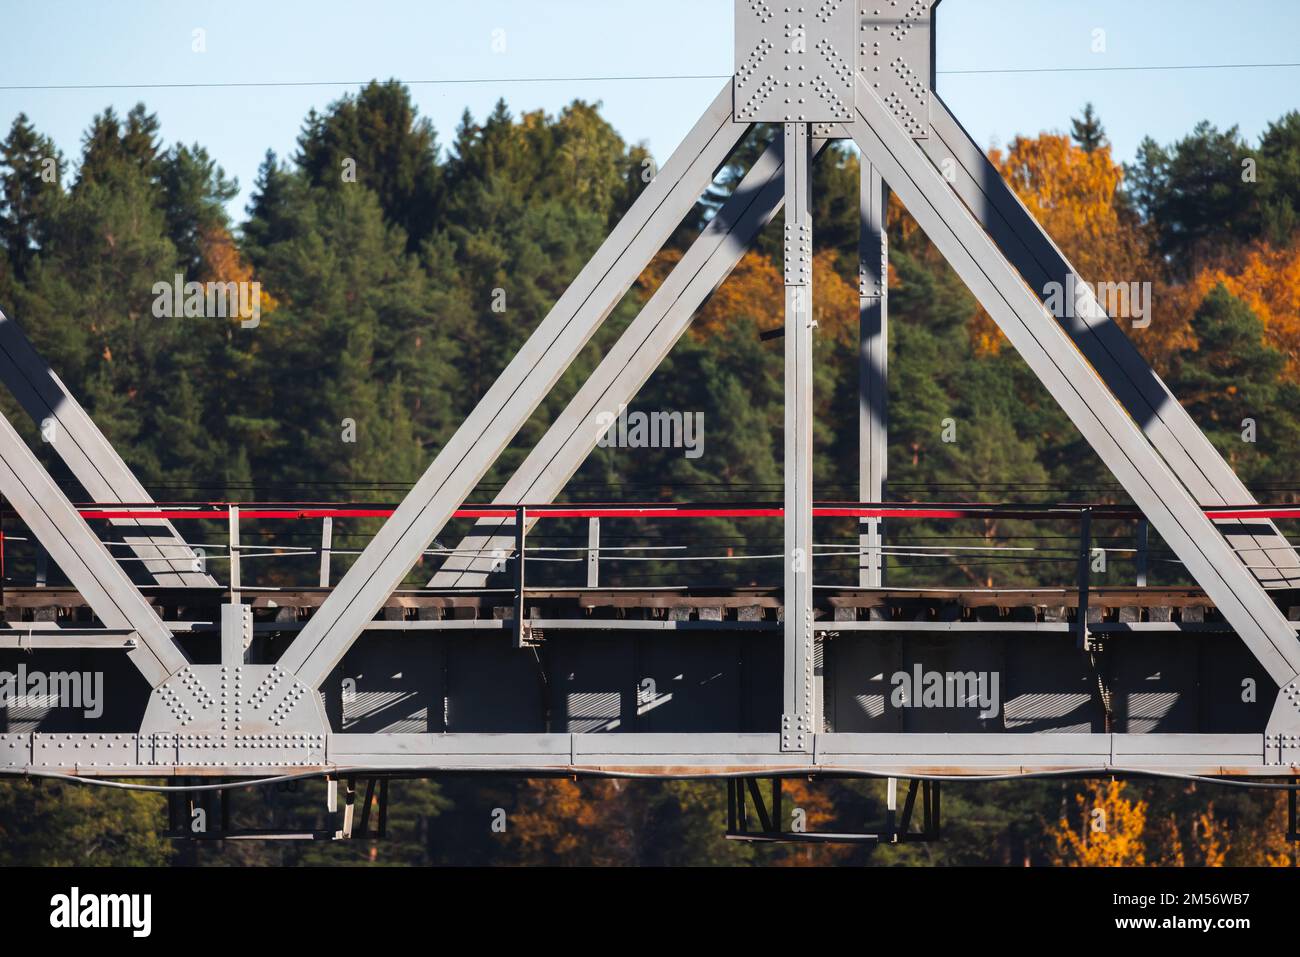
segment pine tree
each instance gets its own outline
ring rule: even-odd
[[[333,190],[356,183],[375,192],[387,221],[404,229],[408,249],[414,251],[429,237],[441,214],[442,173],[438,163],[438,146],[434,128],[428,118],[420,118],[406,87],[395,81],[369,83],[356,96],[350,95],[331,105],[324,115],[310,113],[298,142],[297,164],[311,183]]]
[[[169,235],[178,252],[184,272],[188,277],[197,272],[201,264],[201,240],[204,233],[228,228],[228,220],[224,205],[238,193],[238,181],[227,179],[223,171],[201,145],[188,146],[177,145],[161,156],[157,164],[159,185],[162,191],[162,202]]]
[[[1093,108],[1093,104],[1090,102],[1085,104],[1084,110],[1081,116],[1072,120],[1072,137],[1082,150],[1088,153],[1092,153],[1104,146],[1108,145],[1104,129]]]
[[[1258,154],[1258,185],[1259,231],[1272,242],[1279,245],[1293,244],[1295,231],[1300,225],[1300,111],[1292,111],[1269,126],[1261,138]]]
[[[20,280],[25,276],[29,265],[43,243],[49,220],[61,195],[66,162],[49,137],[39,134],[24,114],[20,113],[14,120],[8,136],[0,145],[0,181],[3,185],[3,202],[0,206],[0,241],[8,257],[13,276]]]
[[[155,164],[159,157],[160,143],[157,137],[160,125],[156,115],[148,113],[143,103],[139,103],[129,111],[124,124],[112,107],[95,116],[83,139],[82,155],[75,190],[94,183],[111,183],[123,168],[132,166],[150,178],[156,175]]]
[[[1205,120],[1197,125],[1191,135],[1164,149],[1148,138],[1140,145],[1137,163],[1125,169],[1131,185],[1129,191],[1140,213],[1156,227],[1156,251],[1167,257],[1178,276],[1189,275],[1200,263],[1215,256],[1224,241],[1250,239],[1259,234],[1259,215],[1255,208],[1256,186],[1244,174],[1251,152],[1235,126],[1222,132]]]

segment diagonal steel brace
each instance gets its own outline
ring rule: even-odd
[[[676,151],[642,193],[521,349],[286,651],[279,665],[310,686],[318,686],[355,640],[512,439],[698,199],[749,127],[731,121],[732,85],[728,82]]]
[[[859,121],[851,129],[866,160],[879,167],[893,190],[1102,459],[1279,686],[1286,685],[1300,673],[1300,645],[1289,623],[1156,450],[1093,368],[996,247],[977,220],[948,187],[947,182],[859,76],[857,109]]]
[[[0,414],[0,491],[107,629],[134,630],[140,643],[128,655],[154,688],[188,663],[168,628],[22,440],[6,417]]]
[[[1201,505],[1250,505],[1256,500],[1116,323],[1089,292],[1078,315],[1059,320],[1076,345]],[[1088,290],[1081,277],[938,96],[931,95],[931,136],[918,142],[937,166],[952,171],[951,186],[1040,299],[1047,295],[1049,282],[1063,284],[1072,275],[1081,290]],[[1218,522],[1229,541],[1259,580],[1272,587],[1300,586],[1300,557],[1270,519]]]
[[[604,431],[597,418],[602,411],[614,414],[632,399],[686,331],[697,309],[725,280],[784,203],[783,142],[778,136],[754,163],[729,198],[689,248],[531,452],[495,497],[495,503],[547,503],[554,500],[596,445]],[[465,537],[429,583],[430,587],[483,587],[498,558],[514,548],[513,530],[495,535],[493,529],[506,526],[507,519],[479,519],[473,533]],[[818,155],[831,140],[815,136],[814,155]],[[842,126],[829,131],[842,135]]]
[[[0,312],[0,377],[43,432],[50,428],[48,440],[93,501],[100,503],[142,505],[153,500],[99,429],[36,350],[16,322]],[[113,519],[112,523],[158,585],[215,587],[214,579],[198,570],[198,557],[170,523],[162,519]]]

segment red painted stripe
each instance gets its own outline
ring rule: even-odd
[[[728,518],[783,517],[784,509],[778,506],[734,508],[666,505],[641,507],[598,506],[527,506],[528,511],[533,518]],[[984,506],[963,507],[871,506],[834,505],[813,507],[815,517],[954,519],[990,516],[1013,517],[1074,518],[1079,513],[1064,508],[1020,509]],[[185,509],[136,507],[86,506],[78,511],[86,519],[158,519],[175,520],[228,519],[231,509],[221,506]],[[393,508],[239,508],[240,519],[296,520],[325,518],[386,518],[393,514]],[[1204,510],[1212,520],[1273,519],[1300,518],[1300,506],[1251,506],[1247,507],[1217,507]],[[517,510],[512,506],[465,506],[454,513],[455,518],[512,518]],[[1136,517],[1136,513],[1110,508],[1100,508],[1095,514]]]

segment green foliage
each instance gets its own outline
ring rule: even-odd
[[[1222,132],[1206,121],[1198,124],[1189,136],[1165,148],[1148,138],[1142,141],[1135,164],[1126,167],[1127,192],[1142,215],[1156,227],[1157,248],[1178,276],[1189,276],[1197,266],[1225,253],[1223,245],[1262,237],[1276,244],[1288,245],[1297,226],[1300,197],[1300,113],[1291,112],[1267,128],[1255,150],[1241,138],[1235,126]]]
[[[13,274],[20,279],[25,277],[27,268],[46,238],[46,229],[61,195],[61,184],[66,171],[66,163],[50,138],[38,133],[23,113],[15,118],[8,136],[0,145],[0,167],[5,168],[2,177],[3,198],[0,207],[0,238]]]
[[[1257,201],[1260,233],[1271,242],[1281,245],[1288,244],[1300,222],[1300,111],[1292,111],[1270,125],[1263,134],[1258,152],[1258,176],[1259,194]]]
[[[1300,405],[1300,388],[1282,376],[1286,363],[1285,355],[1263,342],[1263,325],[1249,307],[1220,284],[1205,297],[1192,322],[1197,344],[1180,352],[1171,387],[1200,427],[1246,482],[1281,482],[1292,478],[1288,457],[1300,422],[1296,415]],[[1249,431],[1254,437],[1243,440]]]
[[[310,183],[331,190],[342,190],[357,182],[374,193],[387,220],[402,228],[412,251],[429,236],[441,215],[442,172],[438,164],[438,145],[433,127],[427,118],[420,118],[406,88],[396,81],[370,83],[354,96],[350,95],[331,105],[324,115],[310,112],[298,141],[297,165]]]
[[[161,795],[95,787],[87,785],[0,779],[0,866],[155,866],[168,863],[172,852],[171,844],[158,833],[166,811]]]

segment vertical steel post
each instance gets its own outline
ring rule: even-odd
[[[522,648],[526,645],[527,631],[526,616],[527,612],[526,601],[525,551],[526,545],[526,507],[520,506],[516,509],[515,522],[515,554],[516,586],[514,600],[514,614],[515,622],[514,637],[515,647]]]
[[[1138,521],[1136,536],[1136,587],[1146,587],[1148,583],[1149,541],[1149,521],[1144,517]]]
[[[220,646],[221,664],[228,667],[245,664],[245,653],[252,639],[253,630],[252,607],[236,602],[221,605],[220,614]]]
[[[887,780],[886,823],[886,830],[890,843],[898,843],[899,835],[897,820],[898,794],[898,779],[890,776]]]
[[[240,554],[239,517],[239,506],[232,504],[229,508],[228,518],[229,530],[228,548],[230,569],[229,578],[230,602],[236,604],[240,603],[241,575]]]
[[[322,520],[322,530],[319,584],[322,588],[329,587],[331,576],[332,526],[332,516],[326,515]]]
[[[598,517],[590,517],[588,521],[587,570],[587,587],[599,587],[599,554],[600,532],[600,521]]]
[[[814,668],[812,557],[812,364],[813,324],[812,304],[811,131],[805,122],[783,124],[786,193],[784,239],[785,322],[784,465],[784,625],[782,751],[809,751],[816,728],[817,707]]]
[[[886,223],[889,190],[878,169],[865,158],[860,157],[860,290],[859,411],[860,501],[874,503],[883,502],[887,475],[887,368],[888,356],[887,313],[888,257]],[[884,578],[883,520],[879,518],[860,519],[859,586],[880,588]]]
[[[1078,647],[1088,651],[1090,645],[1087,626],[1089,599],[1091,562],[1091,509],[1085,508],[1081,510],[1079,552],[1077,576],[1078,602],[1077,627]]]

